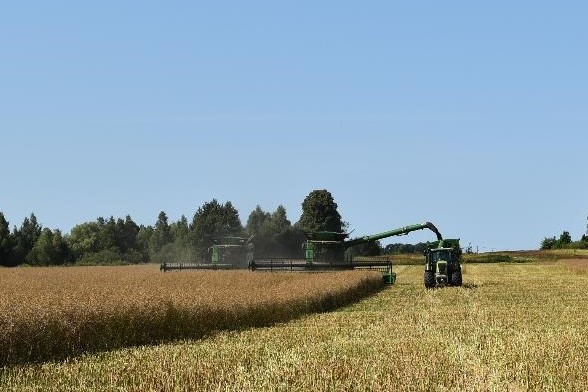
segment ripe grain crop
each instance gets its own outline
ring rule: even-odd
[[[0,362],[0,366],[66,357],[83,353],[151,343],[158,343],[181,338],[201,338],[217,331],[263,326],[291,319],[310,312],[331,310],[339,306],[352,302],[381,288],[381,274],[365,272],[344,272],[324,274],[266,273],[253,273],[246,271],[196,271],[161,274],[155,266],[129,266],[125,267],[88,267],[0,269]]]
[[[376,391],[583,391],[588,390],[588,299],[587,295],[588,276],[575,274],[563,264],[527,264],[469,264],[463,287],[426,290],[422,287],[422,267],[404,266],[398,268],[397,284],[353,305],[332,312],[309,315],[293,321],[256,329],[222,332],[206,339],[126,349],[85,356],[66,361],[10,368],[0,373],[0,390],[13,391],[113,391]]]

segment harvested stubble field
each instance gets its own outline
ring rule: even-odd
[[[9,368],[0,374],[0,387],[6,390],[121,390],[140,391],[211,390],[215,391],[300,390],[319,390],[388,391],[392,390],[441,391],[520,391],[529,390],[552,391],[588,391],[588,277],[585,266],[574,260],[557,263],[483,264],[465,266],[464,287],[426,290],[422,287],[422,266],[399,266],[397,284],[356,304],[328,313],[316,314],[266,328],[223,332],[206,339],[127,349],[85,356],[67,361]]]
[[[367,272],[356,274],[345,272],[334,274],[256,274],[245,271],[200,271],[162,274],[155,265],[149,266],[0,269],[0,365],[4,366],[67,357],[78,354],[144,344],[159,343],[181,338],[201,338],[219,330],[231,330],[263,326],[292,319],[311,312],[326,311],[357,300],[380,289],[382,285],[381,275]]]

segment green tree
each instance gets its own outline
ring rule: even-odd
[[[106,250],[117,251],[117,225],[113,215],[106,221],[100,218],[98,219],[99,231],[99,250]]]
[[[276,210],[272,213],[270,217],[270,221],[272,228],[275,232],[280,233],[291,227],[291,222],[287,218],[286,210],[283,205],[279,205]]]
[[[77,225],[71,230],[70,234],[67,238],[67,241],[70,248],[76,261],[89,254],[96,253],[102,250],[103,239],[101,233],[101,227],[104,227],[105,223],[104,219],[98,217],[97,222],[87,222]]]
[[[378,256],[383,253],[383,249],[380,241],[371,241],[354,246],[350,248],[346,251],[346,258],[352,258],[356,256]]]
[[[26,258],[27,263],[31,265],[50,265],[50,261],[54,259],[54,252],[52,240],[53,234],[50,229],[44,228],[32,249],[28,254]]]
[[[567,231],[563,231],[563,232],[560,236],[559,240],[558,240],[560,247],[562,247],[568,244],[572,243],[572,239],[570,233]]]
[[[0,266],[12,266],[12,255],[13,241],[12,236],[10,232],[9,226],[9,222],[5,218],[4,214],[0,211]]]
[[[546,250],[553,249],[557,247],[557,242],[558,242],[555,236],[551,237],[547,237],[542,240],[540,247],[541,250]]]
[[[63,264],[68,263],[72,261],[71,255],[71,251],[69,247],[66,238],[62,234],[60,230],[57,229],[53,231],[52,241],[55,252],[56,258],[54,264]]]
[[[138,248],[142,254],[145,259],[149,259],[150,255],[149,254],[149,249],[154,230],[152,226],[145,226],[141,225],[138,232],[137,237]]]
[[[293,227],[287,217],[286,209],[283,205],[279,205],[276,210],[272,213],[268,223],[271,232],[274,233],[273,240],[275,242],[277,254],[284,257],[303,257],[302,245],[305,240],[304,234],[297,228]]]
[[[326,190],[314,190],[304,199],[302,206],[302,215],[298,224],[301,229],[305,231],[325,231],[342,232],[344,229],[344,224],[338,211],[338,206],[330,192]]]
[[[266,222],[271,218],[271,213],[263,211],[259,205],[257,205],[255,210],[251,212],[248,218],[246,227],[246,231],[248,235],[260,235],[263,228]]]
[[[293,228],[287,217],[286,209],[281,205],[272,213],[266,212],[259,205],[250,213],[246,230],[248,235],[254,235],[254,240],[253,238],[255,257],[303,257],[302,250],[302,245],[304,237],[300,230]]]
[[[338,206],[330,192],[324,189],[322,190],[314,190],[306,197],[302,204],[302,215],[297,225],[302,231],[320,231],[343,232],[346,225],[342,220],[337,208]],[[331,245],[329,246],[322,246],[315,249],[315,257],[328,261],[344,260],[345,248],[340,245]]]
[[[172,239],[170,227],[168,223],[168,218],[164,211],[160,211],[153,233],[150,239],[150,251],[152,255],[158,252],[166,245],[170,243]]]
[[[48,228],[44,228],[41,233],[34,246],[27,256],[27,263],[31,265],[44,266],[65,264],[68,260],[69,256],[69,250],[67,244],[59,230],[52,231]]]
[[[97,218],[95,222],[85,222],[74,227],[67,239],[74,261],[84,264],[108,264],[124,262],[129,263],[139,263],[148,259],[148,245],[141,242],[139,236],[140,228],[128,214],[123,221],[122,217],[116,219],[112,216],[107,220],[101,217]]]
[[[215,198],[212,201],[204,203],[195,213],[190,227],[194,245],[199,254],[204,257],[208,248],[213,244],[213,240],[228,236],[238,236],[243,234],[243,228],[239,218],[238,212],[231,202],[227,201],[224,205],[219,203]]]
[[[396,254],[415,253],[422,254],[427,248],[427,244],[420,242],[416,244],[412,244],[396,243],[387,245],[384,249],[382,253],[389,254]]]
[[[130,215],[126,215],[125,219],[119,218],[117,219],[116,224],[115,237],[117,250],[121,254],[124,261],[132,263],[138,263],[146,261],[149,257],[144,256],[141,246],[138,240],[139,227],[132,219]]]
[[[180,262],[191,262],[197,260],[196,252],[191,242],[191,234],[187,218],[183,214],[180,219],[170,225],[170,232],[172,241],[166,245],[153,257],[153,261],[158,261],[160,262],[172,260]]]
[[[138,239],[139,227],[132,219],[128,214],[123,221],[122,217],[116,220],[115,233],[115,243],[118,250],[121,254],[126,254],[132,252],[136,252],[140,251],[140,247],[138,243]]]
[[[179,245],[188,246],[190,239],[190,230],[189,226],[188,221],[185,215],[182,215],[179,221],[174,223],[170,226],[171,237],[173,241]]]
[[[32,249],[40,235],[41,235],[42,227],[37,221],[37,219],[33,212],[30,216],[25,218],[19,230],[15,228],[14,233],[13,264],[20,264],[26,261],[27,256]]]

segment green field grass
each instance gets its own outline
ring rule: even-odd
[[[271,327],[220,333],[207,339],[121,350],[75,358],[68,361],[5,369],[0,376],[0,389],[9,391],[32,390],[108,390],[161,391],[194,390],[229,391],[284,390],[375,391],[406,390],[521,391],[530,390],[553,391],[580,391],[588,389],[588,296],[588,265],[583,261],[571,260],[558,263],[488,264],[465,264],[464,287],[426,290],[422,287],[422,267],[399,265],[397,284],[359,303],[331,312],[312,315]]]

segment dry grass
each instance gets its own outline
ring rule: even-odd
[[[487,252],[476,254],[463,254],[463,263],[497,263],[501,262],[522,263],[531,262],[554,261],[562,259],[581,259],[588,260],[588,250],[582,249],[556,249],[552,250],[509,251]],[[377,257],[386,260],[390,260],[395,265],[424,265],[424,256],[420,254],[416,253],[414,254],[397,254]]]
[[[398,284],[359,303],[334,312],[312,315],[273,327],[221,333],[209,339],[116,351],[83,357],[65,362],[12,368],[0,373],[0,389],[9,391],[86,390],[161,391],[201,390],[214,391],[267,391],[314,390],[384,391],[395,390],[431,391],[527,391],[582,391],[588,389],[588,299],[586,292],[588,276],[573,273],[563,264],[469,264],[463,287],[426,290],[422,288],[422,267],[398,266]]]
[[[570,271],[576,274],[583,275],[588,275],[588,260],[570,259],[564,259],[566,260],[561,260],[561,264],[568,268]]]
[[[310,312],[330,310],[381,289],[381,275],[377,273],[359,272],[344,272],[332,274],[277,274],[251,273],[247,271],[203,271],[162,274],[153,266],[130,266],[126,267],[92,267],[0,269],[0,348],[0,366],[65,357],[85,352],[167,341],[180,338],[200,338],[216,331],[269,325],[276,322],[288,320]]]

